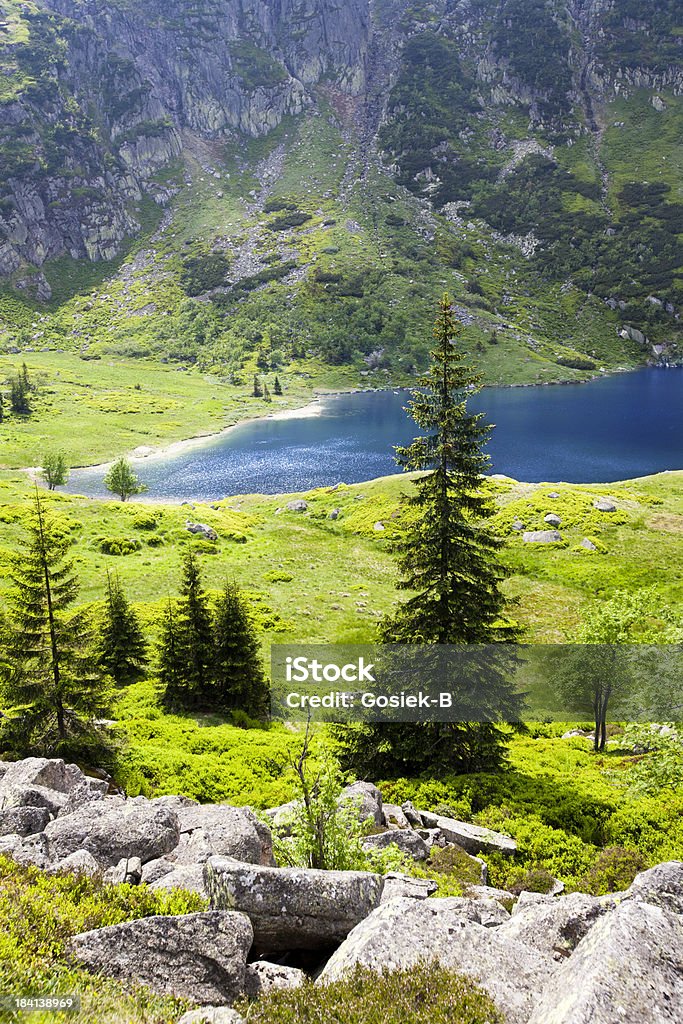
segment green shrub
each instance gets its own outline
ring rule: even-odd
[[[135,513],[132,520],[132,527],[139,530],[153,530],[157,528],[161,519],[161,515],[158,511],[145,509]]]
[[[385,968],[379,973],[358,964],[349,977],[321,987],[308,983],[298,989],[277,991],[250,1005],[243,1000],[236,1008],[253,1024],[319,1024],[322,1020],[335,1024],[453,1024],[504,1024],[504,1018],[487,995],[470,979],[435,962],[424,961],[412,967],[392,972]]]
[[[264,574],[264,580],[268,582],[290,582],[294,580],[294,576],[290,573],[282,570],[271,570]]]
[[[592,867],[578,880],[577,890],[594,895],[603,895],[609,893],[623,891],[628,888],[637,874],[647,868],[647,860],[640,851],[621,847],[610,847],[601,851]]]
[[[133,553],[141,549],[142,544],[139,540],[134,538],[108,537],[102,537],[97,540],[98,548],[102,553],[115,556],[125,556]]]
[[[178,1000],[157,997],[144,988],[125,989],[118,983],[102,977],[93,977],[71,964],[66,953],[66,941],[77,933],[144,917],[161,914],[182,914],[205,909],[207,903],[196,894],[178,891],[166,894],[152,892],[146,886],[112,885],[81,875],[47,875],[32,867],[22,867],[8,859],[0,857],[0,918],[2,922],[0,941],[0,990],[5,992],[65,994],[76,991],[82,998],[82,1011],[69,1019],[76,1024],[103,1024],[110,1020],[125,1020],[130,1024],[161,1024],[176,1019],[187,1005]]]

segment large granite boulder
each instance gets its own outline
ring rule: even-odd
[[[401,830],[410,828],[411,824],[401,806],[383,802],[383,822],[386,827],[396,827]]]
[[[185,864],[205,862],[211,855],[231,857],[247,863],[273,865],[272,838],[269,828],[256,818],[250,808],[225,805],[205,805],[191,804],[183,806],[175,806],[174,810],[178,820],[181,840],[170,859]]]
[[[142,863],[160,857],[174,849],[180,838],[179,820],[173,811],[152,803],[144,798],[129,800],[107,798],[99,802],[86,804],[69,815],[59,817],[47,825],[45,831],[51,859],[60,860],[79,849],[89,850],[102,867],[114,867],[123,858],[139,857]]]
[[[581,941],[573,953],[558,969],[537,1000],[529,1024],[636,1024],[679,1024],[683,1019],[683,918],[658,907],[630,900],[622,904],[595,924]]]
[[[528,904],[519,909],[500,929],[501,935],[548,953],[558,960],[565,958],[571,953],[600,917],[613,908],[614,904],[589,895],[574,893],[562,898]]]
[[[383,886],[383,877],[368,872],[354,871],[328,871],[297,868],[276,868],[246,864],[227,858],[213,857],[205,864],[205,882],[213,907],[238,910],[248,915],[253,925],[255,951],[261,954],[298,949],[319,949],[341,942],[358,923],[370,914],[379,903]]]
[[[401,853],[417,861],[426,860],[429,855],[430,847],[420,836],[417,831],[409,829],[392,830],[367,836],[363,841],[363,849],[368,851],[385,849],[394,844]]]
[[[77,765],[65,763],[62,759],[54,758],[31,757],[7,764],[0,778],[0,808],[6,808],[22,806],[42,807],[48,810],[52,818],[58,814],[68,813],[84,803],[102,799],[108,788],[108,782],[86,776]]]
[[[48,809],[44,807],[26,806],[16,806],[0,811],[0,836],[15,834],[22,836],[26,836],[40,832],[44,829],[50,819],[50,814]]]
[[[390,872],[384,875],[384,883],[380,903],[384,903],[396,897],[407,897],[417,899],[426,899],[437,891],[438,886],[437,882],[431,879],[416,878],[396,872]]]
[[[238,1012],[231,1008],[223,1006],[207,1006],[186,1012],[178,1021],[178,1024],[245,1024],[244,1019]]]
[[[223,1004],[231,1002],[243,992],[247,956],[251,946],[253,934],[249,920],[244,915],[223,911],[210,911],[176,916],[158,916],[139,919],[79,934],[69,941],[69,950],[77,961],[91,972],[126,981],[134,980],[157,992],[208,1004]]]
[[[444,966],[461,971],[477,979],[504,1013],[508,1024],[527,1024],[534,1000],[556,967],[551,957],[510,938],[501,937],[499,925],[508,920],[508,913],[496,902],[449,898],[421,901],[399,898],[382,905],[355,928],[332,956],[318,978],[317,984],[325,984],[348,976],[358,963],[376,969],[378,965],[392,969],[407,968],[424,959],[438,959]]]
[[[267,995],[276,990],[297,988],[302,986],[307,980],[307,976],[304,971],[294,967],[273,963],[263,960],[258,960],[247,965],[245,976],[245,994],[252,999]]]
[[[526,543],[538,543],[545,544],[562,542],[562,537],[558,530],[542,530],[540,531],[528,531],[523,533],[523,541]]]
[[[178,865],[169,872],[164,873],[149,884],[150,889],[157,891],[169,891],[175,889],[179,889],[196,892],[207,899],[208,895],[204,879],[204,864]]]
[[[648,903],[677,914],[683,914],[683,862],[679,861],[665,862],[638,874],[624,896],[624,900],[633,900]]]
[[[345,787],[339,797],[339,803],[352,803],[356,805],[358,810],[358,816],[361,821],[371,820],[374,825],[383,826],[384,822],[382,797],[380,791],[371,783],[361,781]]]
[[[517,848],[516,842],[508,836],[487,828],[426,812],[422,812],[422,817],[427,827],[431,829],[440,829],[447,842],[457,844],[469,854],[477,854],[483,852],[498,852],[506,854],[514,853]]]

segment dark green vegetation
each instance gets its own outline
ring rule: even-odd
[[[310,984],[298,990],[276,992],[254,1004],[241,1006],[255,1024],[317,1024],[321,1019],[348,1024],[450,1024],[503,1024],[504,1018],[488,997],[469,979],[436,963],[424,963],[406,970],[391,971],[385,968],[378,972],[358,965],[348,979],[319,988]]]
[[[371,778],[409,766],[411,771],[452,769],[475,770],[496,766],[501,755],[501,734],[494,723],[521,719],[521,704],[504,671],[509,659],[504,645],[518,639],[519,631],[511,621],[501,586],[504,572],[498,556],[503,544],[488,524],[497,511],[483,474],[489,463],[484,449],[491,430],[482,424],[483,417],[467,412],[468,395],[478,387],[479,379],[464,362],[460,338],[462,329],[454,317],[449,296],[445,294],[439,305],[433,331],[435,342],[428,371],[419,381],[408,408],[418,428],[425,433],[397,451],[397,460],[404,470],[416,473],[413,492],[403,502],[400,532],[393,542],[401,575],[398,587],[409,595],[379,624],[378,637],[385,644],[419,645],[416,663],[427,678],[430,664],[440,657],[440,645],[471,644],[498,645],[499,655],[490,657],[478,723],[443,723],[368,725],[348,730],[345,759],[353,769]]]

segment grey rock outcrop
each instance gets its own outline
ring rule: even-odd
[[[205,882],[213,907],[238,910],[248,915],[253,925],[255,950],[262,954],[297,949],[317,949],[341,942],[358,923],[366,918],[379,903],[383,885],[383,877],[368,872],[348,871],[326,871],[292,868],[275,868],[244,864],[228,858],[214,857],[207,861],[205,868]]]
[[[660,907],[670,912],[683,915],[683,861],[671,861],[656,866],[638,874],[622,899],[643,902]]]
[[[429,853],[429,847],[415,830],[406,829],[402,830],[392,830],[367,836],[362,843],[364,850],[385,849],[392,845],[398,846],[399,851],[417,861],[427,860]]]
[[[69,942],[69,950],[79,963],[92,972],[123,980],[135,979],[160,994],[168,994],[206,1004],[222,1004],[231,1002],[243,992],[247,957],[253,938],[250,921],[242,914],[216,910],[177,916],[160,916],[144,918],[75,935]]]
[[[394,969],[410,967],[426,955],[436,958],[445,966],[464,972],[478,979],[504,1013],[509,1024],[526,1024],[533,1007],[534,999],[556,967],[551,958],[514,940],[501,938],[498,925],[509,919],[507,912],[496,902],[446,898],[436,900],[418,901],[407,899],[395,899],[383,905],[356,927],[332,956],[318,978],[317,984],[325,984],[347,976],[357,963],[372,967],[378,964]]]
[[[367,782],[359,781],[345,787],[339,798],[340,803],[354,803],[358,809],[358,817],[362,822],[370,818],[377,826],[382,826],[384,822],[382,797],[380,792],[374,784]]]
[[[508,836],[487,828],[422,811],[422,817],[428,827],[440,829],[447,841],[458,845],[469,854],[478,854],[484,852],[498,852],[508,854],[514,853],[517,848],[516,842]]]
[[[597,922],[582,940],[573,953],[558,969],[538,999],[529,1020],[529,1024],[613,1024],[616,1020],[631,1024],[679,1024],[683,1017],[683,918],[646,903],[626,902]]]
[[[268,865],[273,864],[272,839],[269,829],[254,814],[249,808],[226,805],[205,805],[191,804],[183,806],[176,806],[175,811],[178,819],[181,841],[168,859],[180,864],[201,863],[213,855],[228,856],[244,862]]]
[[[51,817],[49,811],[46,807],[24,806],[10,807],[0,812],[0,836],[15,834],[26,836],[43,831]]]
[[[308,510],[308,504],[305,500],[301,499],[297,499],[287,503],[286,508],[290,511],[299,513]]]
[[[186,1012],[179,1020],[177,1024],[245,1024],[244,1019],[238,1012],[231,1008],[222,1006],[208,1006]]]
[[[610,908],[610,904],[593,896],[576,893],[560,899],[551,899],[547,902],[539,902],[523,905],[500,929],[501,935],[549,954],[559,960],[568,956],[593,926]]]
[[[245,994],[252,999],[267,995],[276,990],[297,988],[302,986],[308,978],[305,972],[299,969],[284,965],[276,964],[263,960],[258,960],[247,965],[245,976]]]
[[[174,812],[142,798],[130,800],[108,798],[102,801],[85,805],[69,815],[58,818],[47,825],[44,834],[48,842],[51,859],[62,859],[78,849],[87,849],[103,867],[113,867],[123,858],[139,857],[142,863],[160,857],[174,849],[180,838],[178,818]]]

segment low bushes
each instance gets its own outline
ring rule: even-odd
[[[413,967],[392,972],[385,968],[380,974],[359,965],[348,978],[320,987],[308,983],[298,989],[277,991],[251,1005],[245,1003],[237,1007],[252,1024],[319,1024],[322,1020],[335,1024],[454,1024],[504,1024],[504,1018],[487,995],[470,979],[435,962],[424,962]]]

